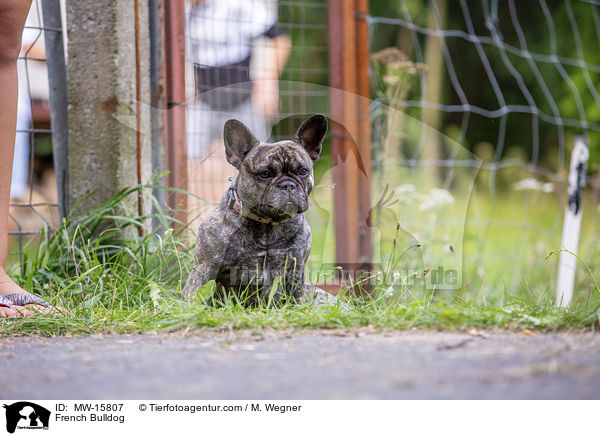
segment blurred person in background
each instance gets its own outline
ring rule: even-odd
[[[195,96],[187,111],[187,141],[189,190],[210,203],[202,202],[193,198],[188,199],[189,210],[195,215],[203,216],[218,202],[229,184],[228,177],[235,175],[235,169],[226,162],[222,137],[223,125],[228,119],[235,118],[246,124],[259,140],[266,141],[270,133],[270,124],[277,114],[279,103],[279,89],[278,80],[290,54],[291,40],[289,36],[281,33],[277,25],[277,2],[267,0],[199,0],[190,2],[186,14],[186,32],[188,55],[193,65],[193,77]]]
[[[31,68],[36,59],[45,59],[46,54],[41,30],[34,28],[40,25],[37,21],[35,7],[32,7],[28,15],[22,35],[20,57],[29,60],[21,59],[17,62],[18,88],[17,120],[11,185],[10,198],[15,201],[23,201],[29,192],[29,158],[32,144],[30,130],[33,126],[32,113],[32,105],[28,79],[28,72]]]

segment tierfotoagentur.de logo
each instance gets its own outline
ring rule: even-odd
[[[6,430],[10,433],[14,433],[16,429],[41,429],[48,430],[49,422],[51,412],[45,408],[37,404],[30,402],[22,401],[8,405],[4,405],[6,417]]]

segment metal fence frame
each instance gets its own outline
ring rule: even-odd
[[[47,54],[47,60],[49,87],[49,98],[51,113],[51,124],[54,165],[57,179],[58,201],[59,213],[62,219],[69,214],[68,193],[68,129],[67,110],[68,104],[65,53],[63,42],[63,27],[61,13],[60,0],[43,0],[42,5],[44,21],[44,31]]]

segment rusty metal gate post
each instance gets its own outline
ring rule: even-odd
[[[185,74],[185,9],[184,0],[165,0],[164,8],[165,18],[165,42],[166,86],[168,115],[167,116],[167,136],[165,158],[166,163],[165,167],[169,170],[169,186],[183,190],[187,190],[187,160],[186,137]],[[181,193],[173,192],[169,197],[167,202],[170,207],[178,210],[178,218],[184,222],[187,206],[187,196]]]
[[[368,24],[366,20],[368,12],[368,0],[329,0],[329,49],[330,71],[331,99],[333,173],[335,189],[334,198],[336,263],[349,271],[368,270],[372,255],[372,247],[371,234],[368,221],[370,212],[371,134],[369,108],[370,84],[368,70]],[[351,156],[357,159],[353,162]]]

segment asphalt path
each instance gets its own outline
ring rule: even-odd
[[[0,399],[343,399],[600,399],[600,333],[485,332],[473,330],[464,332],[406,331],[379,331],[366,327],[355,330],[283,331],[228,331],[215,333],[186,331],[167,334],[105,335],[63,337],[0,337],[0,367],[3,380]]]

